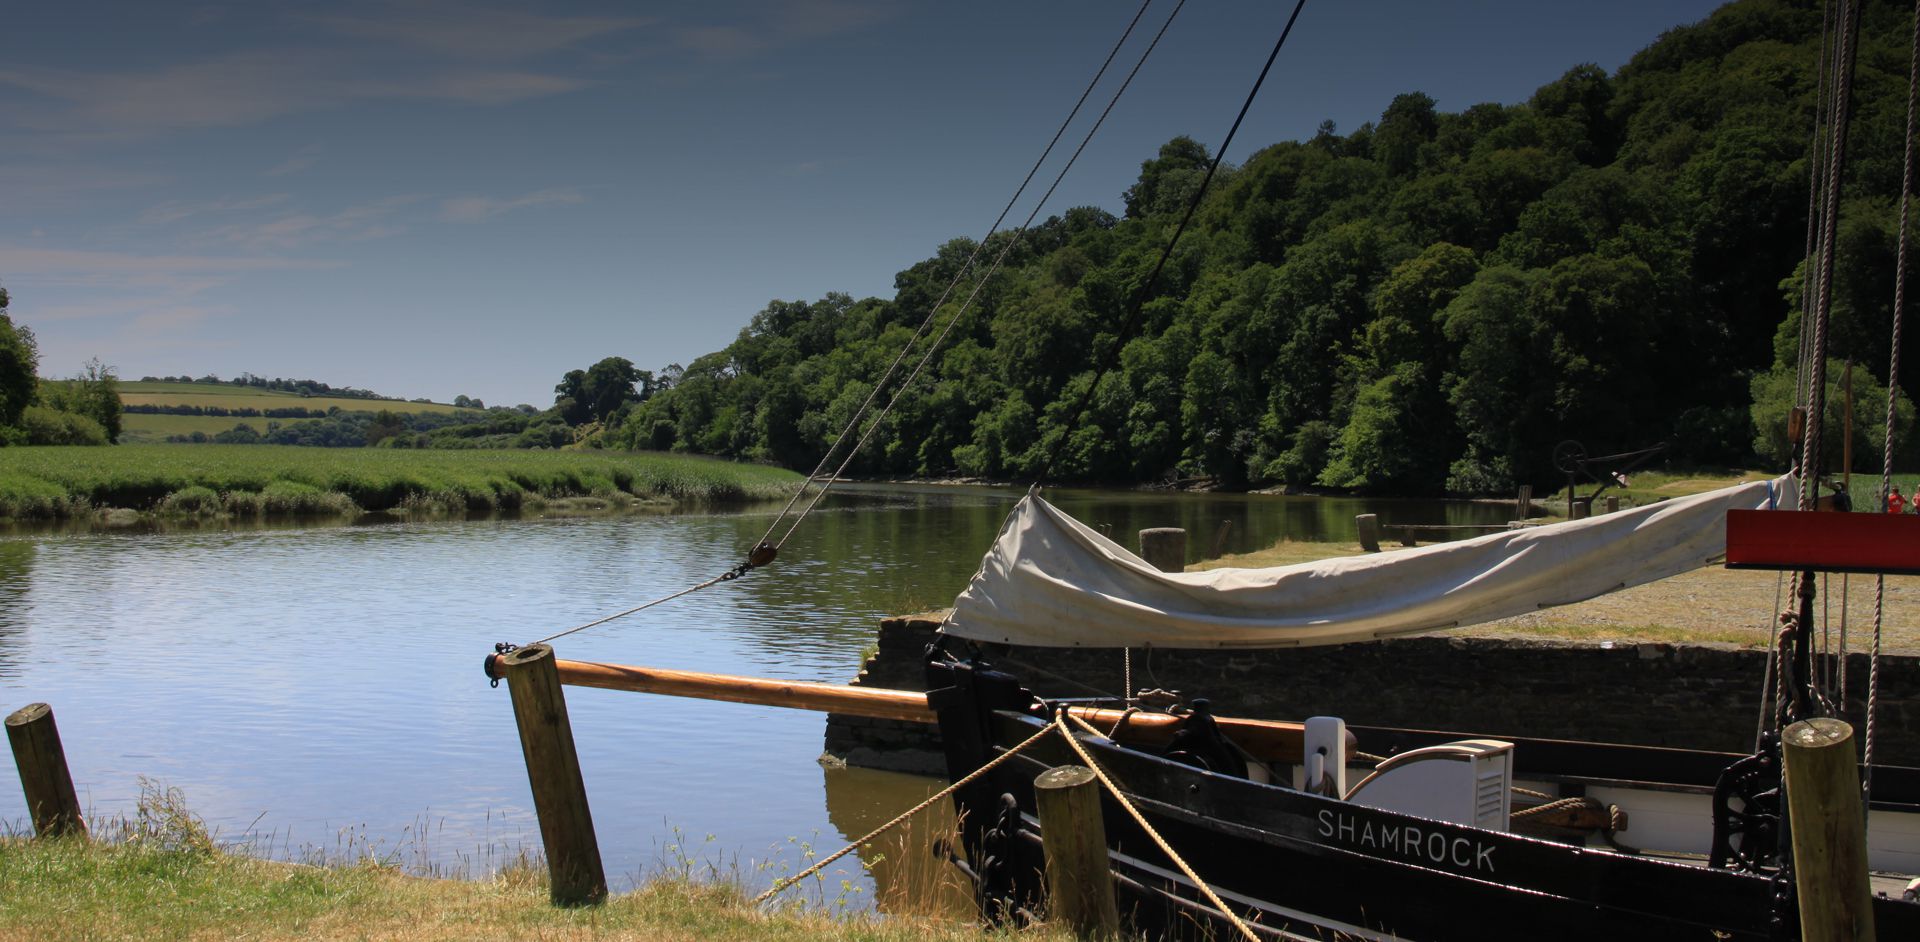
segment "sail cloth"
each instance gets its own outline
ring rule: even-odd
[[[1741,485],[1615,513],[1398,551],[1261,569],[1229,568],[1167,574],[1031,493],[1017,504],[967,589],[959,597],[941,631],[971,640],[1051,647],[1278,647],[1342,643],[1479,623],[1582,600],[1700,568],[1724,554],[1727,510],[1794,508],[1796,490],[1790,478]]]

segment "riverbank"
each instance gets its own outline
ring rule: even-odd
[[[99,942],[103,940],[398,940],[424,942],[506,939],[678,942],[682,940],[861,940],[865,942],[971,942],[1013,938],[1041,942],[1071,938],[1047,931],[988,932],[966,921],[829,911],[792,903],[758,908],[736,884],[664,877],[595,907],[564,909],[549,904],[543,868],[519,867],[478,882],[419,877],[373,861],[332,867],[263,861],[191,841],[145,840],[97,843],[0,838],[0,942]]]
[[[115,513],[265,517],[354,514],[373,511],[463,512],[518,509],[543,502],[581,500],[625,504],[636,500],[711,502],[784,498],[803,478],[783,469],[694,456],[658,453],[485,450],[325,449],[259,445],[123,445],[106,448],[21,447],[0,449],[0,519],[68,519]]]

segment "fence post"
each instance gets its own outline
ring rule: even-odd
[[[1531,516],[1532,493],[1532,484],[1521,484],[1519,488],[1516,503],[1516,520],[1525,520]]]
[[[1377,514],[1358,514],[1355,519],[1358,532],[1358,541],[1365,552],[1380,552],[1380,527]]]
[[[1837,718],[1817,718],[1793,723],[1781,735],[1802,937],[1807,942],[1852,942],[1875,938],[1858,770],[1852,726]]]
[[[47,703],[33,703],[10,714],[4,724],[21,781],[25,799],[36,834],[42,838],[70,834],[85,838],[86,828],[51,708]]]
[[[1142,559],[1164,572],[1183,572],[1186,565],[1187,537],[1186,530],[1179,528],[1151,528],[1140,530],[1138,536]]]
[[[1066,765],[1041,773],[1034,782],[1035,799],[1041,830],[1050,905],[1050,917],[1061,920],[1082,938],[1113,938],[1119,935],[1119,920],[1100,805],[1100,786],[1094,773],[1084,766]]]
[[[544,644],[531,644],[500,656],[498,660],[508,683],[550,874],[552,900],[556,905],[575,906],[603,902],[608,890],[552,648]]]

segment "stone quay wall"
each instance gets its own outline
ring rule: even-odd
[[[1178,690],[1183,698],[1208,697],[1221,714],[1277,719],[1335,715],[1353,724],[1746,752],[1754,746],[1767,653],[1721,645],[1589,644],[1440,635],[1325,647],[1261,650],[1134,649],[1134,686]],[[852,765],[936,775],[946,772],[937,732],[932,725],[834,715],[827,718],[826,753]],[[1015,648],[996,663],[1042,696],[1086,696],[1123,689],[1123,660],[1120,650]],[[1882,655],[1875,760],[1920,767],[1920,657]],[[918,616],[887,619],[880,626],[877,650],[854,681],[854,685],[924,690],[923,652],[934,636],[937,618]],[[1857,652],[1847,657],[1847,717],[1864,743],[1862,721],[1870,658]]]

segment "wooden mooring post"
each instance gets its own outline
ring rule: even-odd
[[[1186,566],[1187,544],[1187,532],[1180,528],[1151,528],[1140,530],[1138,534],[1141,558],[1163,572],[1183,572]]]
[[[1358,534],[1358,540],[1363,550],[1372,553],[1380,552],[1380,544],[1381,528],[1376,514],[1360,514],[1355,517]]]
[[[553,650],[546,644],[531,644],[499,656],[497,662],[508,683],[550,875],[552,901],[559,906],[576,906],[600,903],[607,896],[607,887]]]
[[[1035,800],[1041,828],[1051,918],[1061,921],[1082,938],[1109,939],[1119,935],[1119,919],[1100,805],[1100,785],[1093,771],[1080,765],[1063,765],[1039,774],[1034,783]]]
[[[70,834],[85,837],[85,823],[50,706],[45,703],[33,703],[14,712],[6,718],[4,725],[21,781],[25,800],[37,837],[51,837]]]
[[[1526,520],[1532,516],[1532,484],[1523,484],[1518,487],[1514,520]]]
[[[1836,718],[1816,718],[1793,723],[1783,732],[1782,743],[1802,937],[1805,942],[1851,942],[1875,939],[1865,837],[1865,828],[1852,726]]]

